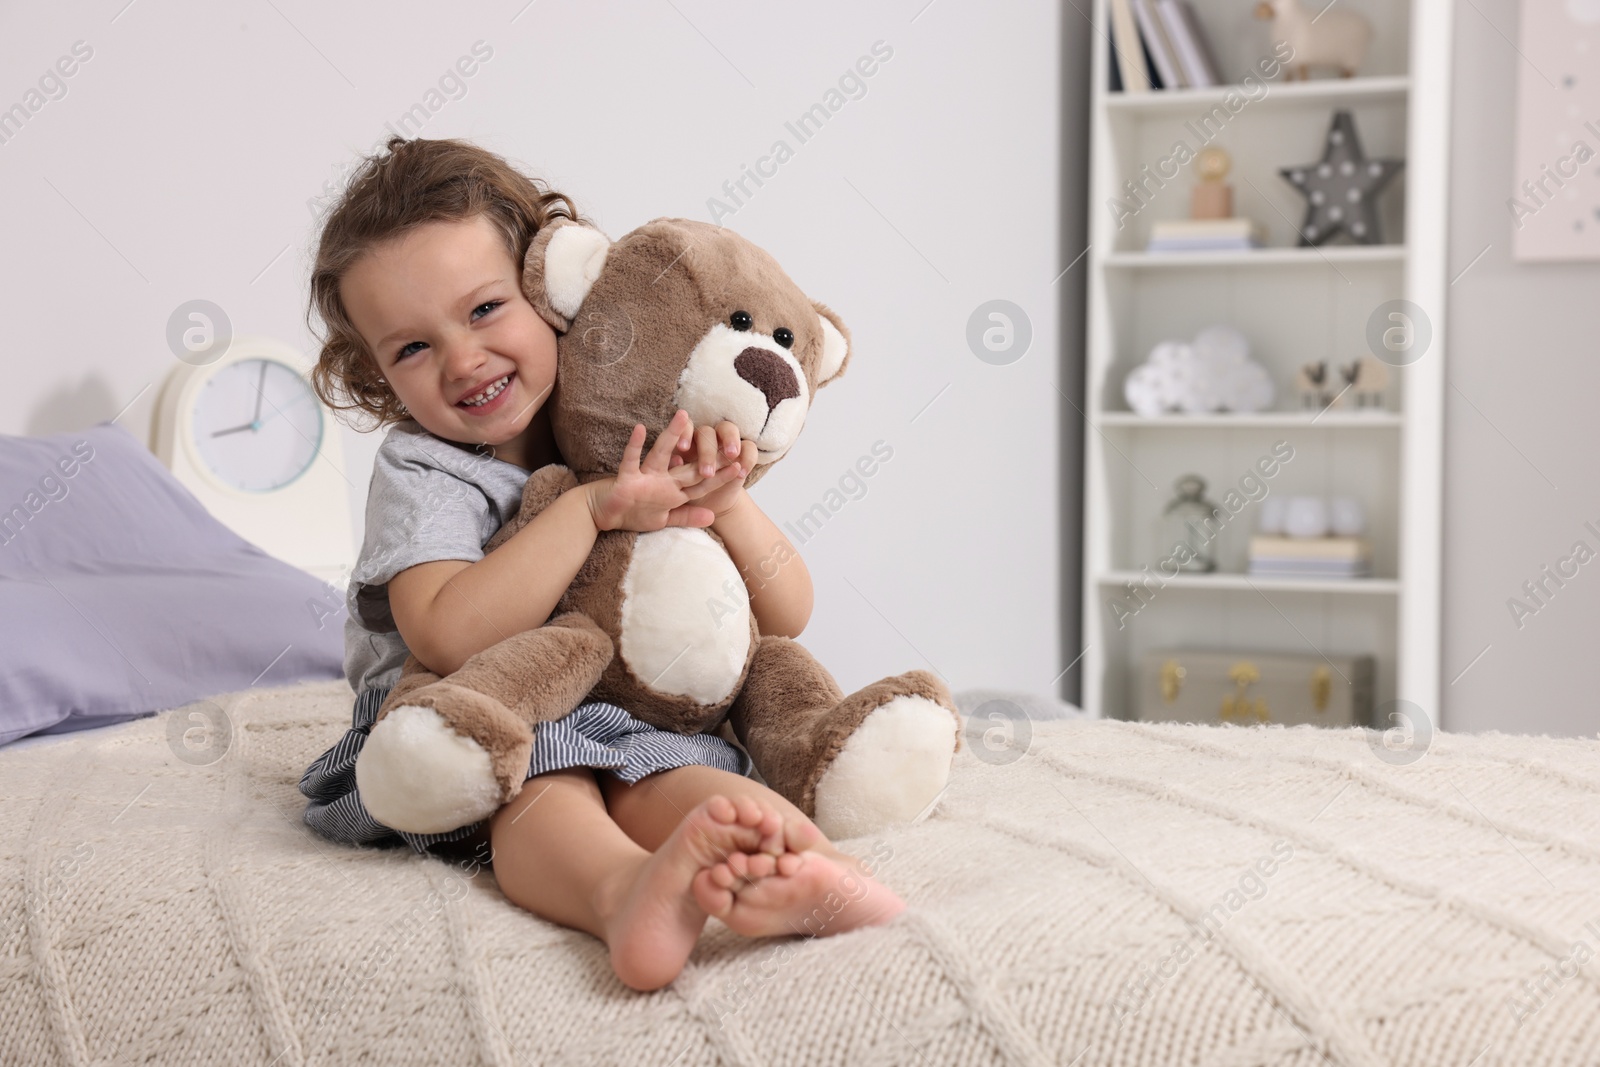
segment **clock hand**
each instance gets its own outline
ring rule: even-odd
[[[215,432],[210,435],[214,438],[228,434],[249,430],[254,427],[254,423],[248,423],[243,425]]]
[[[261,413],[261,406],[264,394],[263,391],[265,376],[267,369],[267,365],[264,359],[261,366],[261,373],[257,388],[257,399],[253,416],[251,422],[259,422]]]
[[[283,407],[292,407],[307,400],[316,399],[313,393],[303,392]],[[273,404],[273,411],[259,422],[263,425],[282,413],[284,409],[275,404]]]

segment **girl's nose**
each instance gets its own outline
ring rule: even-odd
[[[453,379],[470,379],[486,362],[480,350],[470,342],[453,344],[447,351],[445,362],[446,371]]]

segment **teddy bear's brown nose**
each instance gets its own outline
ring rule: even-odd
[[[779,356],[764,348],[752,346],[742,351],[735,359],[735,369],[739,376],[760,390],[765,396],[769,414],[781,401],[801,395],[793,371]]]

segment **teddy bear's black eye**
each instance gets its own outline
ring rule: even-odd
[[[747,311],[741,310],[737,310],[730,315],[730,324],[735,330],[745,331],[750,329],[753,323],[752,317]]]
[[[787,327],[781,327],[774,331],[773,337],[778,344],[786,349],[791,348],[794,342],[794,335]]]

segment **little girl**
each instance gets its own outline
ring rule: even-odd
[[[751,778],[748,754],[718,737],[660,731],[611,704],[585,701],[559,721],[539,724],[528,778],[519,795],[486,820],[448,833],[415,835],[381,826],[365,811],[355,787],[355,759],[408,654],[438,675],[451,674],[493,643],[545,622],[603,530],[653,531],[668,525],[714,526],[742,572],[787,540],[743,491],[756,451],[731,422],[695,428],[681,409],[645,454],[645,427],[637,424],[615,476],[572,488],[491,554],[482,547],[517,510],[530,472],[561,461],[543,405],[555,383],[557,334],[534,310],[519,286],[524,255],[535,233],[556,216],[582,221],[572,202],[470,142],[395,138],[359,169],[323,225],[311,283],[311,305],[327,328],[312,383],[329,407],[366,412],[389,429],[377,453],[369,489],[365,539],[347,591],[346,674],[357,696],[350,731],[308,768],[299,786],[309,800],[304,819],[320,835],[349,844],[408,845],[419,852],[486,846],[503,895],[537,915],[604,939],[617,977],[635,990],[659,989],[679,974],[710,914],[748,937],[795,933],[824,936],[890,921],[905,904],[831,843],[795,806]],[[790,562],[774,577],[750,584],[751,607],[762,632],[797,636],[811,612],[809,575],[790,545]]]

